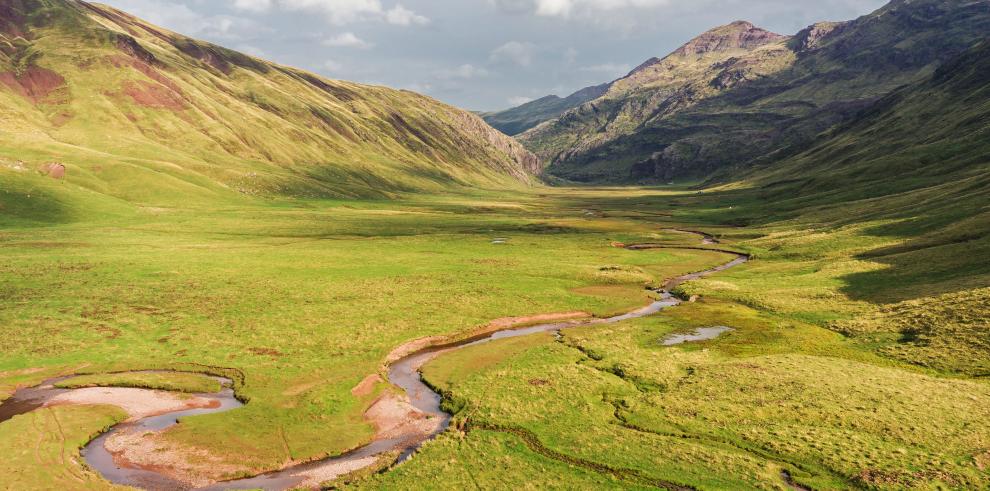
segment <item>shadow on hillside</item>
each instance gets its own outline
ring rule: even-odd
[[[988,286],[990,281],[990,234],[975,239],[935,244],[923,238],[914,239],[895,247],[875,250],[856,258],[879,263],[888,267],[874,271],[849,274],[841,278],[847,285],[840,290],[852,299],[880,303],[888,303],[934,296]]]
[[[0,180],[0,228],[15,228],[46,226],[72,222],[76,215],[76,210],[64,202],[54,193],[39,186],[29,184],[15,180]]]

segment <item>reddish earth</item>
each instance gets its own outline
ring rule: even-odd
[[[132,67],[149,78],[163,85],[176,93],[181,94],[181,90],[176,83],[146,62],[140,59],[130,57],[121,55],[108,56],[108,61],[116,68]]]
[[[0,73],[0,81],[14,92],[36,104],[43,101],[56,91],[65,86],[65,79],[56,72],[37,66],[31,66],[22,73],[6,72]]]
[[[41,166],[40,171],[46,175],[54,179],[59,180],[64,179],[66,172],[66,168],[64,164],[58,163],[48,163]]]
[[[166,109],[174,111],[181,111],[187,107],[185,102],[179,94],[160,84],[143,81],[129,81],[124,83],[123,93],[130,97],[137,104],[144,107]]]
[[[381,377],[377,374],[371,374],[364,379],[356,386],[351,391],[352,395],[359,397],[365,397],[371,395],[374,391],[376,385],[382,381]]]

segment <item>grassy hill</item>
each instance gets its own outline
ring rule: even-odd
[[[381,197],[412,190],[440,190],[458,186],[509,187],[529,184],[539,162],[518,144],[494,130],[476,116],[415,93],[327,79],[173,33],[109,7],[75,0],[19,0],[0,3],[0,179],[5,189],[35,186],[27,175],[54,161],[66,165],[66,182],[122,200],[144,203],[209,202],[245,195],[315,197]]]
[[[990,32],[990,3],[984,1],[940,0],[894,1],[877,11],[850,22],[816,24],[791,37],[733,54],[685,57],[683,48],[656,63],[672,64],[671,83],[658,84],[652,79],[628,81],[626,93],[610,93],[520,136],[522,142],[549,162],[548,173],[571,180],[616,182],[688,180],[702,178],[723,167],[745,163],[789,147],[807,145],[821,132],[850,118],[900,86],[924,79],[942,64],[965,51]],[[705,39],[736,40],[740,29],[726,33],[722,27],[691,42],[690,47]],[[715,54],[734,47],[733,43],[709,44]],[[744,32],[749,32],[749,26],[736,24]]]

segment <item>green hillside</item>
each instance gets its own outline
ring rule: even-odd
[[[460,186],[509,187],[530,184],[538,163],[531,154],[469,113],[407,91],[330,80],[166,31],[110,7],[73,0],[20,0],[3,2],[0,11],[0,174],[5,190],[25,185],[23,176],[51,162],[67,165],[66,182],[128,201],[147,203],[224,200],[241,195],[316,197],[383,197],[402,191],[447,189]]]

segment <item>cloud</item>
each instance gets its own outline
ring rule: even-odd
[[[514,96],[507,99],[508,103],[512,105],[512,107],[516,107],[525,104],[534,100],[533,98],[522,96]]]
[[[409,9],[398,3],[391,8],[385,8],[380,0],[230,0],[234,8],[255,13],[266,13],[276,8],[286,11],[296,11],[317,13],[326,17],[329,22],[336,25],[343,25],[363,21],[383,21],[393,25],[405,26],[416,25],[424,25],[430,22],[428,18]]]
[[[395,7],[385,12],[385,20],[390,24],[404,26],[415,25],[424,25],[429,23],[429,19],[412,11],[405,8],[400,4],[396,4]]]
[[[599,73],[610,75],[619,76],[627,74],[631,71],[632,67],[628,64],[614,63],[606,63],[602,64],[581,67],[580,70],[584,72]]]
[[[592,17],[603,12],[627,9],[647,9],[671,4],[671,0],[488,0],[488,3],[501,12],[513,14],[531,14],[544,17],[557,17],[561,18],[580,17]]]
[[[374,46],[374,45],[358,37],[352,32],[346,32],[324,40],[320,43],[329,47],[340,47],[364,49],[369,49]]]
[[[486,77],[489,73],[487,70],[483,68],[476,67],[470,64],[465,64],[453,69],[441,70],[435,73],[435,75],[438,79],[445,80],[461,79],[465,80]]]
[[[494,63],[502,63],[509,62],[521,66],[527,67],[531,65],[536,47],[533,43],[514,41],[510,41],[492,50],[490,54],[490,61]]]
[[[233,0],[233,6],[237,9],[260,13],[269,11],[273,5],[273,0]]]
[[[578,50],[572,47],[569,47],[564,51],[563,56],[564,62],[569,65],[575,63],[579,54]]]
[[[255,46],[247,44],[241,44],[235,47],[239,51],[250,55],[259,58],[267,58],[269,55],[263,50]]]
[[[270,28],[248,18],[229,15],[205,15],[192,9],[187,5],[167,0],[115,0],[114,6],[157,25],[179,30],[184,34],[195,37],[203,37],[218,41],[240,41],[257,37],[258,33],[267,34],[273,32]]]
[[[333,73],[340,72],[344,69],[343,65],[337,61],[328,59],[329,60],[325,60],[321,67],[325,71]]]

